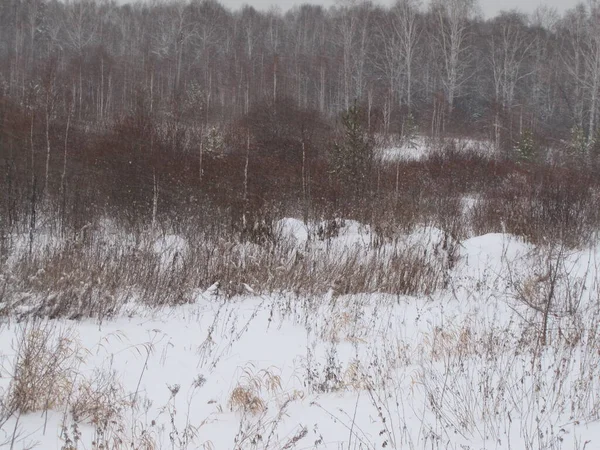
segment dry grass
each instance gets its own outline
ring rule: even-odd
[[[16,358],[10,371],[11,381],[6,397],[11,409],[23,414],[60,408],[67,403],[73,389],[77,372],[77,366],[82,360],[84,355],[75,336],[67,330],[59,329],[49,322],[40,320],[34,320],[24,324],[17,338],[15,349]]]
[[[476,351],[476,344],[473,338],[470,325],[464,324],[460,327],[448,326],[437,326],[433,328],[432,332],[426,335],[423,340],[423,351],[428,354],[432,361],[438,361],[447,359],[450,354],[457,354],[461,355],[474,354]]]
[[[70,406],[70,410],[73,417],[77,417],[78,421],[100,427],[106,427],[110,424],[115,424],[121,421],[125,410],[131,407],[131,403],[128,399],[114,372],[107,372],[97,370],[92,378],[82,380],[78,384]]]
[[[267,402],[262,398],[267,394],[273,396],[281,392],[281,380],[279,375],[275,374],[273,369],[262,369],[255,372],[254,365],[249,365],[243,368],[239,383],[232,391],[229,397],[228,403],[230,410],[256,415],[266,410]]]
[[[446,285],[446,271],[453,261],[445,265],[432,260],[431,255],[398,246],[388,250],[384,258],[377,250],[393,242],[399,233],[409,231],[419,225],[434,225],[456,239],[493,232],[507,232],[522,236],[537,244],[562,241],[568,246],[581,245],[589,241],[600,225],[600,216],[596,208],[598,177],[586,170],[555,166],[521,165],[508,161],[492,159],[448,145],[421,161],[402,162],[396,192],[396,165],[382,167],[377,179],[372,181],[377,188],[376,196],[349,204],[340,191],[339,198],[323,188],[307,216],[313,224],[326,224],[311,237],[315,240],[324,239],[325,246],[339,231],[339,218],[352,218],[370,226],[373,232],[371,253],[349,247],[343,255],[313,252],[310,246],[299,248],[278,235],[272,221],[275,217],[304,215],[291,199],[251,206],[246,229],[240,230],[241,205],[201,204],[197,214],[183,207],[170,215],[159,216],[152,227],[130,211],[126,210],[129,221],[115,213],[106,217],[91,216],[74,229],[62,230],[55,227],[57,210],[44,211],[33,234],[34,252],[24,251],[23,236],[27,234],[27,217],[1,229],[0,255],[4,272],[0,278],[0,315],[19,313],[44,317],[111,317],[125,302],[133,300],[152,306],[173,305],[194,301],[194,293],[220,281],[222,295],[229,297],[246,294],[248,285],[257,293],[290,292],[305,296],[325,294],[333,285],[339,295],[376,292],[412,295],[427,295]],[[188,251],[162,254],[153,250],[153,244],[170,233],[186,241]],[[464,198],[476,198],[474,205],[465,213]],[[57,245],[52,248],[42,246],[46,240]],[[456,256],[448,249],[449,260]]]
[[[338,252],[299,248],[283,238],[258,244],[240,241],[234,236],[225,237],[202,232],[193,226],[182,230],[177,236],[188,244],[188,251],[173,258],[163,258],[152,249],[153,243],[162,238],[148,230],[132,236],[121,229],[109,246],[100,235],[81,245],[61,244],[60,238],[49,248],[32,256],[23,252],[8,269],[10,283],[3,284],[8,296],[19,300],[0,306],[4,314],[53,318],[66,317],[73,319],[92,317],[101,319],[115,315],[123,304],[131,300],[151,306],[176,305],[194,301],[199,288],[205,289],[218,281],[221,287],[219,293],[227,297],[249,294],[248,285],[258,294],[289,292],[304,296],[325,294],[333,285],[337,295],[377,292],[411,295],[429,294],[444,285],[447,266],[432,254],[428,255],[387,238],[380,239],[386,248],[374,245],[363,248],[350,247]],[[326,249],[329,241],[318,241]]]
[[[365,375],[361,366],[361,361],[358,359],[354,359],[348,364],[343,377],[345,387],[351,388],[356,391],[366,390],[369,386],[369,383],[365,376]]]
[[[585,283],[573,277],[562,264],[553,284],[547,270],[553,258],[541,258],[537,268],[512,281],[518,306],[529,308],[518,328],[488,329],[482,334],[468,321],[434,326],[416,348],[404,348],[400,341],[382,349],[375,368],[355,359],[344,365],[335,352],[341,342],[359,346],[372,329],[359,315],[366,305],[347,305],[356,298],[346,294],[378,293],[429,295],[446,286],[452,262],[438,257],[439,248],[426,244],[409,247],[393,244],[399,230],[409,231],[415,223],[437,224],[449,236],[501,231],[518,234],[537,244],[560,243],[567,247],[587,242],[598,223],[591,199],[590,179],[582,187],[569,187],[573,173],[563,183],[555,174],[511,167],[482,168],[480,163],[465,161],[465,169],[455,167],[461,163],[442,154],[423,164],[413,163],[419,175],[429,171],[428,181],[439,179],[439,185],[421,185],[407,177],[395,201],[387,198],[376,205],[377,210],[393,204],[398,211],[372,211],[374,238],[369,249],[349,248],[337,254],[328,247],[339,231],[334,225],[320,233],[327,251],[317,252],[307,246],[301,248],[269,232],[269,227],[254,236],[229,230],[204,229],[189,223],[159,224],[186,241],[190,250],[167,258],[151,249],[160,233],[140,227],[128,231],[119,228],[112,243],[104,242],[101,230],[92,225],[86,238],[61,244],[55,250],[23,255],[9,265],[6,240],[0,258],[5,269],[0,278],[0,315],[16,313],[22,317],[38,317],[26,323],[15,346],[16,357],[9,390],[1,400],[0,410],[24,413],[61,408],[68,411],[63,436],[66,450],[78,448],[78,425],[90,424],[95,430],[91,449],[156,449],[151,428],[128,429],[126,415],[139,403],[128,399],[113,374],[98,372],[89,380],[77,376],[77,366],[83,356],[73,335],[53,328],[39,317],[111,317],[130,299],[154,306],[173,305],[194,301],[199,292],[219,281],[218,296],[253,295],[282,291],[307,303],[292,313],[307,321],[320,312],[328,320],[315,331],[315,337],[331,346],[326,361],[307,366],[306,385],[311,394],[348,390],[369,392],[379,414],[388,446],[412,448],[393,431],[391,416],[404,393],[389,381],[397,369],[412,365],[420,366],[412,388],[421,389],[429,402],[426,407],[436,420],[423,417],[423,429],[436,433],[451,431],[467,439],[489,436],[497,440],[511,423],[507,417],[531,415],[546,397],[550,412],[594,419],[600,417],[598,364],[590,355],[598,355],[598,311],[580,310]],[[254,424],[240,441],[251,447],[256,436],[268,436],[281,418],[265,419],[277,402],[282,416],[288,403],[304,398],[303,392],[282,393],[281,378],[274,369],[258,370],[252,365],[243,368],[227,399],[228,408]],[[527,448],[552,447],[554,437],[547,434],[552,423],[546,415],[541,423],[520,423]],[[482,190],[469,216],[460,215],[460,195]],[[264,448],[291,448],[307,435],[306,429],[298,429],[288,441],[266,443]],[[171,430],[181,448],[199,436],[198,429]],[[546,347],[539,346],[540,318],[550,300]],[[480,171],[476,178],[452,180],[472,168]],[[273,306],[291,314],[299,303]],[[511,175],[493,173],[488,187],[481,181],[494,171],[516,172]],[[167,409],[172,419],[176,412],[174,400]],[[215,364],[228,350],[217,349]],[[548,437],[543,441],[529,434],[533,431]],[[455,249],[442,249],[452,260]],[[399,409],[394,425],[402,425]],[[241,339],[243,328],[231,340]],[[540,176],[535,188],[528,188]],[[356,214],[368,216],[366,209]]]
[[[255,415],[265,410],[266,406],[265,401],[258,395],[261,394],[256,392],[247,386],[237,386],[232,391],[228,402],[229,408],[233,411],[248,413]]]
[[[39,319],[33,319],[21,324],[14,346],[15,356],[9,367],[4,368],[10,377],[10,383],[6,392],[0,392],[0,425],[6,424],[8,420],[15,419],[15,424],[7,443],[25,445],[19,425],[20,417],[25,414],[64,410],[61,435],[62,450],[75,450],[83,444],[80,427],[84,424],[93,427],[91,442],[85,443],[94,450],[123,450],[127,449],[142,450],[156,450],[152,433],[144,429],[128,428],[126,418],[134,406],[117,380],[114,372],[98,370],[89,378],[82,376],[79,369],[86,355],[77,338],[69,329],[59,327],[55,322]]]

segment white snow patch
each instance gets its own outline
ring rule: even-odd
[[[418,136],[412,144],[408,145],[407,144],[380,149],[378,152],[381,162],[411,161],[417,161],[425,158],[431,153],[431,146],[426,137]]]
[[[369,225],[366,225],[354,220],[340,220],[341,226],[337,231],[337,232],[331,239],[331,243],[333,247],[343,250],[344,249],[366,247],[371,244],[372,233]]]
[[[177,235],[166,235],[155,240],[152,247],[153,252],[160,257],[161,265],[164,268],[181,264],[182,260],[186,255],[188,250],[188,244],[185,238]]]
[[[275,230],[281,238],[292,240],[296,245],[302,245],[306,243],[309,237],[309,231],[307,226],[301,220],[293,218],[285,218],[275,222]]]
[[[412,143],[380,148],[377,152],[382,162],[413,161],[417,161],[428,158],[440,149],[447,145],[454,145],[458,151],[473,151],[487,157],[493,157],[496,153],[495,147],[493,142],[485,140],[454,138],[448,138],[434,139],[424,136],[418,136]]]

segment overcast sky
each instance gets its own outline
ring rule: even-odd
[[[531,12],[539,6],[548,6],[556,9],[561,12],[576,5],[580,0],[478,0],[483,12],[486,17],[492,16],[502,10],[518,9],[524,12]],[[245,4],[253,6],[258,9],[267,9],[273,5],[278,5],[282,10],[286,10],[295,5],[306,3],[319,4],[326,6],[330,6],[335,4],[337,0],[238,0],[220,0],[221,3],[235,10]],[[373,0],[377,3],[391,4],[394,0]]]

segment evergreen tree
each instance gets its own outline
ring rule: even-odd
[[[418,128],[413,115],[409,113],[404,122],[402,128],[402,146],[413,150],[417,148],[418,144],[417,142]]]
[[[216,127],[212,125],[207,131],[204,137],[204,151],[209,155],[216,158],[222,157],[224,153],[225,147],[225,139],[222,132]]]
[[[591,156],[596,159],[600,157],[600,127],[596,129],[596,130],[593,138],[589,145],[589,151]]]
[[[533,132],[529,129],[525,129],[522,134],[518,143],[515,150],[516,150],[518,160],[522,162],[530,162],[534,160],[536,155],[536,147]]]
[[[570,148],[572,153],[575,158],[583,158],[587,153],[589,148],[585,133],[583,129],[579,126],[575,125],[571,130],[571,137]]]
[[[368,176],[372,167],[374,155],[374,146],[372,140],[362,125],[360,120],[361,114],[360,108],[355,104],[342,114],[343,137],[334,144],[331,154],[331,173],[340,181],[348,186],[352,186],[355,195],[359,194],[365,190],[367,184]]]

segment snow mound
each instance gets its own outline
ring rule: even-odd
[[[462,242],[463,250],[461,254],[466,259],[466,263],[471,266],[482,266],[486,267],[491,265],[496,266],[504,261],[509,262],[513,262],[518,258],[524,256],[532,250],[532,246],[526,243],[521,239],[510,234],[495,233],[488,234],[468,239]]]
[[[532,263],[532,252],[535,248],[515,235],[500,233],[491,233],[464,240],[461,245],[459,263],[455,271],[456,279],[464,281],[467,285],[492,287],[502,290],[508,289],[508,275],[525,272]]]
[[[8,236],[8,243],[10,250],[9,255],[6,261],[9,267],[17,263],[19,259],[28,255],[30,250],[32,254],[38,257],[49,257],[58,252],[64,247],[65,241],[45,232],[36,232],[31,242],[29,233],[19,233]]]
[[[447,232],[433,226],[417,226],[406,238],[406,242],[408,245],[425,247],[430,248],[451,248],[459,243]]]
[[[418,161],[425,158],[429,155],[430,150],[424,137],[417,137],[412,145],[393,146],[388,148],[384,148],[380,150],[380,157],[381,161],[385,162],[408,161]]]
[[[433,226],[418,226],[409,234],[403,237],[403,245],[412,250],[417,252],[432,264],[435,261],[439,270],[444,270],[452,264],[454,255],[460,243],[447,232]]]
[[[154,241],[152,249],[155,254],[160,257],[161,265],[164,269],[173,265],[179,265],[188,252],[188,243],[183,237],[176,235],[166,235]]]
[[[372,233],[369,225],[366,225],[354,220],[343,220],[337,231],[337,235],[332,237],[332,241],[333,245],[342,248],[349,248],[366,247],[370,245],[372,236]]]
[[[285,218],[275,222],[275,228],[277,235],[281,238],[290,240],[297,244],[302,245],[308,241],[309,234],[308,227],[301,220],[293,218]]]

